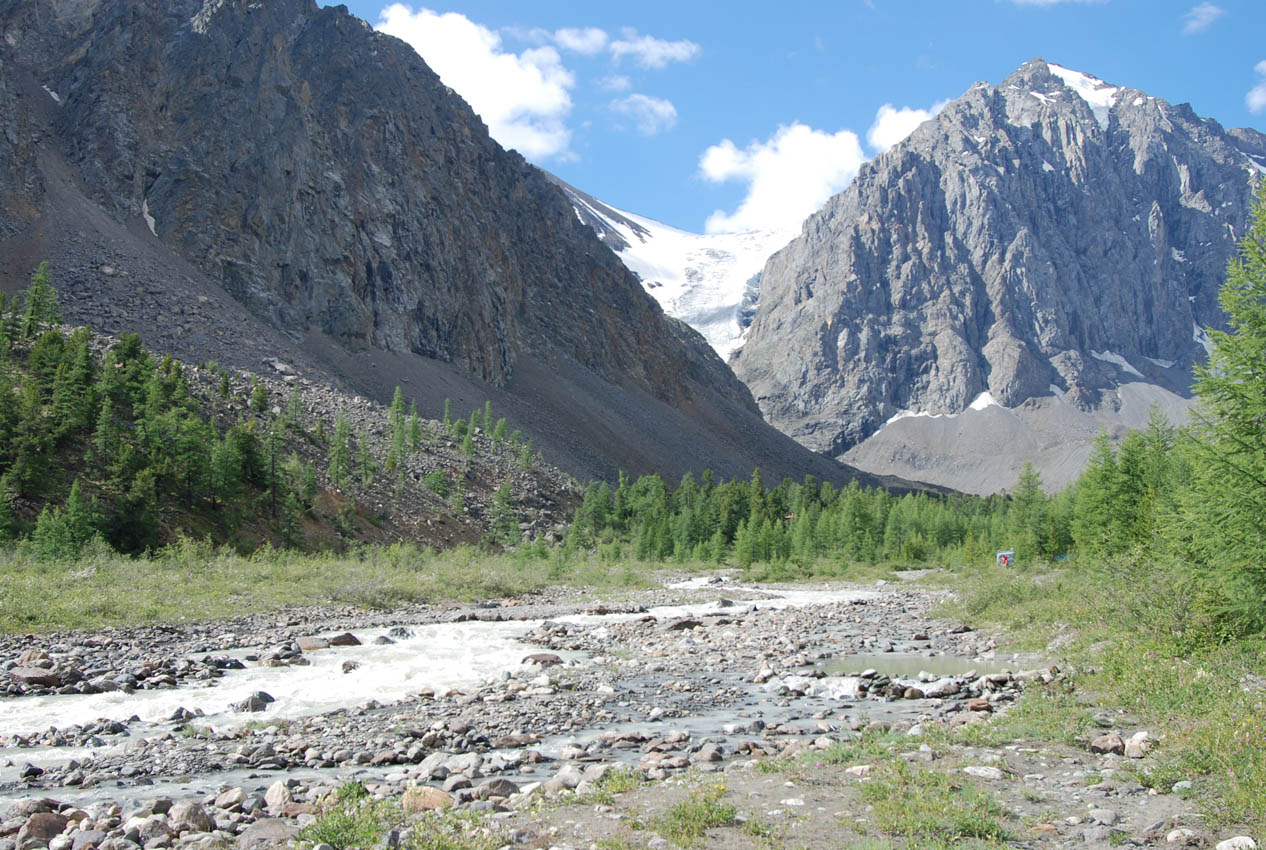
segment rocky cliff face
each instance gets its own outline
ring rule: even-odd
[[[675,478],[686,468],[744,475],[758,464],[778,473],[847,479],[852,473],[794,445],[763,422],[750,394],[696,332],[664,313],[634,277],[577,217],[562,192],[516,154],[499,148],[478,118],[404,42],[375,32],[341,7],[320,8],[311,0],[0,0],[0,283],[10,290],[24,283],[39,259],[50,259],[70,318],[106,330],[136,330],[157,349],[255,370],[277,357],[384,402],[398,383],[434,417],[450,395],[459,411],[493,400],[558,464],[579,477],[660,471]]]
[[[545,349],[573,358],[609,380],[632,379],[658,397],[680,402],[700,379],[740,398],[746,393],[692,335],[664,320],[630,275],[580,227],[560,193],[518,156],[498,148],[474,113],[403,42],[374,32],[341,7],[320,9],[310,0],[152,2],[72,3],[62,22],[64,36],[43,63],[28,50],[19,54],[43,67],[62,101],[55,126],[65,155],[97,200],[120,216],[145,216],[157,237],[220,279],[235,298],[278,327],[319,330],[351,347],[409,351],[460,364],[486,381],[509,381],[520,351]]]
[[[854,183],[806,222],[799,237],[770,260],[763,273],[760,304],[746,343],[732,364],[754,393],[770,421],[809,447],[838,457],[901,414],[952,414],[996,404],[1009,408],[1046,398],[1086,410],[1117,404],[1116,387],[1139,380],[1185,394],[1192,365],[1205,355],[1200,328],[1224,322],[1215,297],[1266,162],[1266,136],[1250,130],[1225,130],[1216,122],[1137,90],[1113,86],[1038,59],[1026,64],[996,87],[979,82],[899,145],[862,168]]]

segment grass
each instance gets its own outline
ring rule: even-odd
[[[326,842],[337,850],[371,850],[380,845],[385,834],[392,829],[400,829],[405,838],[401,846],[406,850],[494,850],[504,845],[504,836],[487,826],[479,814],[454,811],[428,812],[407,818],[397,800],[375,800],[360,782],[349,782],[339,787],[325,802],[316,821],[301,830],[297,836],[298,846],[307,849]]]
[[[954,844],[963,840],[977,840],[986,842],[984,846],[1001,846],[1010,836],[1004,824],[1007,812],[992,796],[969,783],[961,783],[954,777],[894,760],[879,766],[868,782],[860,786],[861,798],[873,808],[872,816],[879,830],[887,835],[906,837],[918,842],[918,846],[933,846],[937,843]]]
[[[737,817],[737,808],[724,800],[726,788],[723,784],[713,784],[692,790],[686,799],[677,803],[651,822],[652,826],[667,839],[683,847],[689,847],[699,842],[709,829],[734,825]]]
[[[649,585],[660,565],[640,565],[634,570],[602,564],[595,559],[570,561],[530,554],[489,555],[466,547],[439,553],[409,545],[367,546],[342,554],[324,553],[310,554],[264,548],[248,556],[184,539],[147,557],[131,558],[104,551],[92,552],[75,563],[49,563],[22,556],[14,548],[0,549],[0,633],[19,633],[113,626],[134,626],[232,617],[302,605],[349,604],[364,608],[388,609],[413,603],[476,600],[517,596],[554,586],[614,588]]]
[[[1148,729],[1156,747],[1146,760],[1123,764],[1145,785],[1167,793],[1179,780],[1193,780],[1193,792],[1210,828],[1241,826],[1260,832],[1266,826],[1266,646],[1261,639],[1236,639],[1222,632],[1199,586],[1180,566],[1126,556],[1109,565],[1083,565],[1057,571],[1037,569],[1027,574],[988,569],[965,575],[959,612],[973,621],[999,624],[1016,648],[1046,647],[1051,638],[1060,637],[1058,652],[1083,672],[1073,677],[1073,686],[1031,686],[1008,715],[962,733],[972,742],[984,745],[1023,738],[1073,744],[1084,743],[1094,732],[1087,694],[1097,706],[1123,710],[1130,729]]]
[[[630,791],[640,786],[643,782],[643,773],[629,766],[620,766],[607,771],[595,785],[594,791],[578,801],[587,804],[614,805],[616,795]]]

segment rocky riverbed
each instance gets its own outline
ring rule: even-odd
[[[617,805],[541,810],[538,800],[588,799],[613,767],[653,781],[670,798],[679,786],[719,772],[758,817],[782,819],[790,831],[817,808],[763,800],[770,776],[757,765],[831,752],[862,734],[896,733],[894,754],[993,788],[1016,817],[1043,827],[1025,840],[1071,846],[1200,842],[1210,838],[1178,794],[1148,794],[1121,767],[1147,755],[1152,740],[1123,717],[1104,716],[1104,734],[1080,751],[1044,746],[971,747],[941,742],[940,730],[990,722],[1031,685],[1059,685],[1066,672],[1035,659],[997,658],[995,637],[930,615],[945,593],[899,584],[751,589],[718,579],[631,594],[617,602],[598,603],[575,592],[474,606],[427,606],[385,613],[319,608],[217,623],[0,639],[0,715],[17,717],[22,705],[38,705],[51,716],[102,693],[121,700],[167,690],[180,704],[165,717],[115,716],[21,731],[0,727],[0,850],[114,850],[282,846],[317,816],[333,791],[351,780],[413,812],[456,807],[485,812],[510,845],[589,847],[628,826]],[[473,641],[505,640],[501,654],[468,662],[491,667],[460,688],[391,680],[409,655],[437,659],[444,640]],[[300,680],[343,699],[337,710],[303,711],[305,703],[259,689],[225,711],[203,712],[198,703],[258,670],[274,672],[280,688],[307,667],[326,671],[324,679]],[[372,680],[354,678],[382,652],[394,660]],[[840,787],[821,811],[837,817],[849,789]],[[847,782],[865,781],[868,768],[859,762],[858,769]],[[817,847],[809,827],[797,841]],[[635,835],[638,847],[657,836]],[[630,799],[655,795],[642,787]]]

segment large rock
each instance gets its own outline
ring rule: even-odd
[[[263,818],[248,826],[239,834],[236,846],[241,850],[264,850],[268,848],[287,847],[298,831],[298,827],[293,821],[279,818]]]
[[[10,679],[16,683],[32,687],[44,687],[53,688],[61,685],[61,676],[54,671],[41,667],[30,666],[32,667],[14,667],[9,672]]]
[[[215,829],[216,825],[214,820],[206,811],[200,802],[189,800],[184,800],[174,803],[168,813],[168,818],[173,826],[178,830],[189,829],[199,832],[209,832]]]
[[[33,848],[46,847],[52,839],[62,833],[69,821],[65,816],[52,812],[38,812],[31,815],[19,831],[16,838],[16,850],[29,850]]]
[[[402,807],[406,813],[413,814],[428,811],[452,808],[454,804],[454,799],[452,795],[440,789],[428,786],[416,786],[408,788],[402,796],[401,801]]]

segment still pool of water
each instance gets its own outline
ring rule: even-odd
[[[857,654],[841,656],[824,660],[820,669],[830,674],[856,674],[868,669],[874,669],[885,675],[896,678],[913,678],[923,671],[939,676],[960,676],[973,671],[982,675],[1017,669],[1013,663],[997,659],[966,658],[948,655],[918,655],[906,653],[887,653],[883,654]]]

